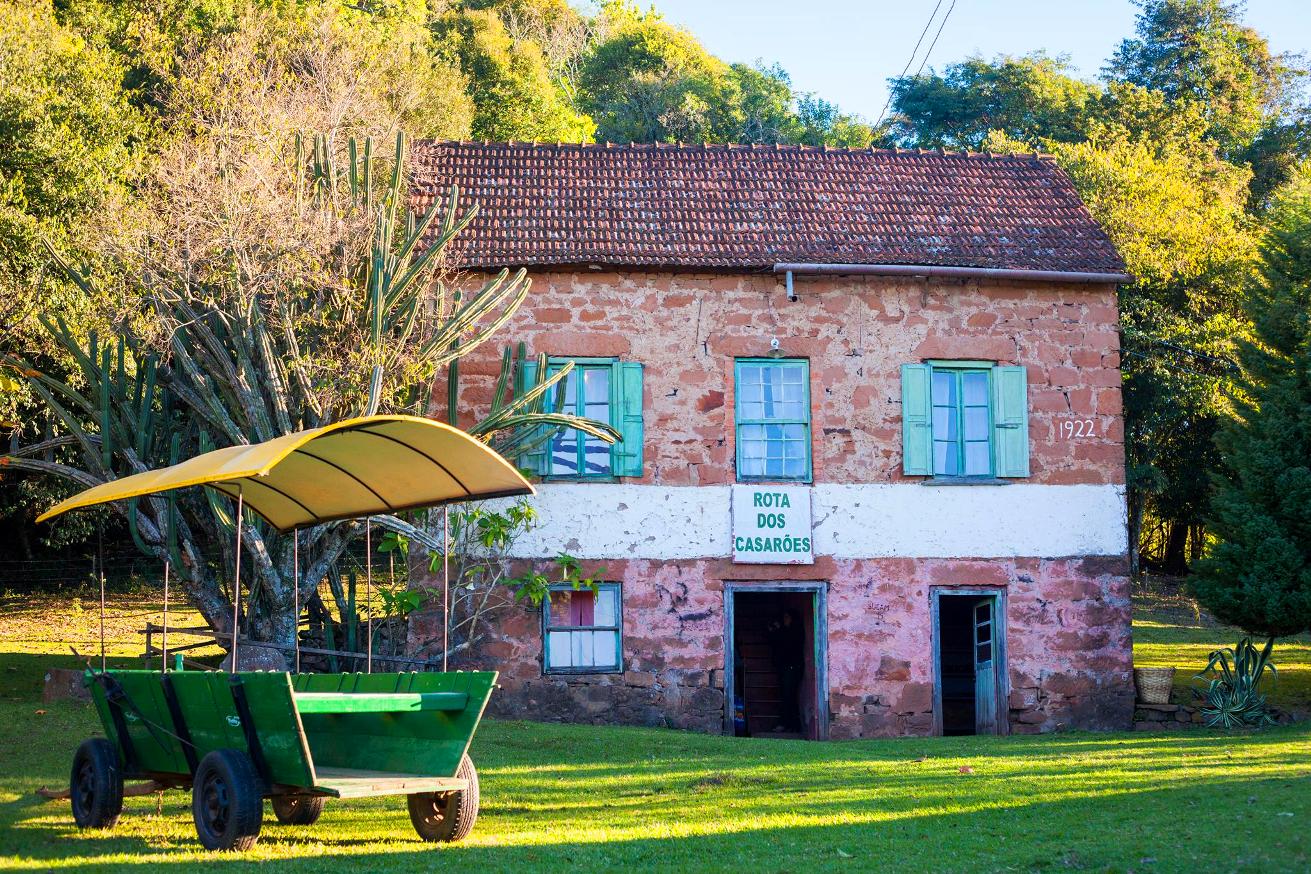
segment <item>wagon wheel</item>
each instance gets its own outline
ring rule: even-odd
[[[325,808],[327,799],[323,796],[299,795],[283,795],[272,797],[272,807],[279,823],[289,825],[312,825],[318,820]]]
[[[479,786],[477,772],[470,758],[465,754],[455,776],[467,781],[467,789],[456,791],[412,794],[407,797],[409,813],[416,831],[423,840],[433,842],[452,842],[462,840],[470,834],[476,821],[479,808]]]
[[[262,786],[253,764],[247,755],[234,749],[218,749],[206,755],[197,768],[193,784],[193,817],[200,842],[206,849],[236,850],[243,851],[253,847],[259,836],[263,813]]]
[[[75,753],[70,778],[71,804],[75,822],[79,828],[113,828],[116,824],[123,808],[123,778],[114,745],[103,737],[84,741]]]

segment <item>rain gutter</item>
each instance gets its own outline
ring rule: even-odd
[[[793,274],[804,275],[864,275],[939,278],[1058,282],[1088,284],[1126,284],[1135,281],[1132,275],[1120,272],[1091,272],[989,268],[936,265],[875,264],[849,264],[784,262],[773,264],[773,272],[786,274],[790,294]]]

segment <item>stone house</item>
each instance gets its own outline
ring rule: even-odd
[[[504,335],[557,363],[576,361],[565,401],[571,410],[614,423],[626,439],[614,447],[562,433],[542,452],[519,460],[539,477],[541,525],[515,544],[519,560],[542,563],[563,551],[606,570],[597,592],[560,591],[546,608],[517,607],[502,613],[474,662],[503,672],[491,711],[502,716],[675,726],[709,732],[822,738],[1127,728],[1132,718],[1131,640],[1116,286],[1127,279],[1121,259],[1055,164],[1044,156],[744,146],[421,143],[415,156],[414,201],[422,208],[458,183],[463,204],[481,208],[451,257],[471,274],[525,267],[533,288]],[[500,347],[481,349],[463,363],[462,407],[486,406]]]

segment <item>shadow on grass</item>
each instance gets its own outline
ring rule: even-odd
[[[359,852],[378,840],[334,836],[333,831],[351,823],[327,817],[315,828],[295,829],[266,825],[258,851],[265,859],[162,851],[138,838],[110,837],[63,842],[57,834],[33,860],[57,860],[60,870],[99,871],[157,866],[267,866],[273,858],[278,871],[323,871],[326,857],[347,870],[390,871],[434,870],[438,867],[475,871],[532,871],[563,866],[583,870],[900,870],[977,871],[1002,869],[1088,868],[1122,870],[1148,865],[1167,871],[1191,867],[1188,860],[1224,860],[1223,869],[1304,870],[1311,850],[1305,830],[1255,832],[1238,848],[1214,830],[1189,830],[1186,809],[1230,788],[1264,799],[1297,791],[1286,779],[1226,780],[1201,780],[1184,790],[1168,789],[1054,800],[1033,797],[1021,800],[1017,808],[941,811],[928,806],[899,817],[847,822],[757,824],[745,819],[722,831],[658,836],[579,834],[570,827],[568,807],[560,810],[556,830],[508,836],[514,843],[481,846],[479,833],[465,845],[435,846],[417,843],[399,811],[394,820],[396,843],[387,849]],[[810,819],[823,814],[808,807],[797,812]],[[67,858],[68,843],[74,843],[76,858]]]
[[[425,846],[412,834],[401,798],[333,802],[316,827],[282,827],[267,817],[260,844],[248,857],[200,853],[194,842],[186,794],[169,793],[161,818],[140,801],[125,816],[126,833],[77,833],[65,808],[24,798],[0,805],[0,823],[31,867],[89,871],[272,864],[280,871],[323,871],[325,859],[352,870],[405,871],[454,866],[461,870],[522,872],[550,868],[649,870],[967,870],[1073,868],[1231,869],[1304,870],[1310,866],[1311,746],[1306,729],[1283,729],[1255,735],[1079,735],[991,739],[912,739],[815,744],[781,741],[753,742],[659,731],[490,722],[474,748],[483,773],[483,817],[468,844]],[[1206,825],[1217,808],[1245,835],[1237,850],[1230,831]],[[36,755],[38,768],[48,772],[57,757]],[[535,750],[520,742],[530,732],[540,740]],[[64,716],[85,727],[85,715],[74,712]]]

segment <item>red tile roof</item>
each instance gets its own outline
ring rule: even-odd
[[[787,146],[551,145],[488,143],[421,142],[413,152],[413,200],[422,209],[457,183],[462,207],[479,204],[479,214],[453,245],[454,262],[465,268],[596,264],[624,268],[744,270],[765,269],[779,262],[930,265],[1079,272],[1122,272],[1124,265],[1105,233],[1087,212],[1068,178],[1050,159],[1031,155],[992,155],[903,150],[853,150]]]

